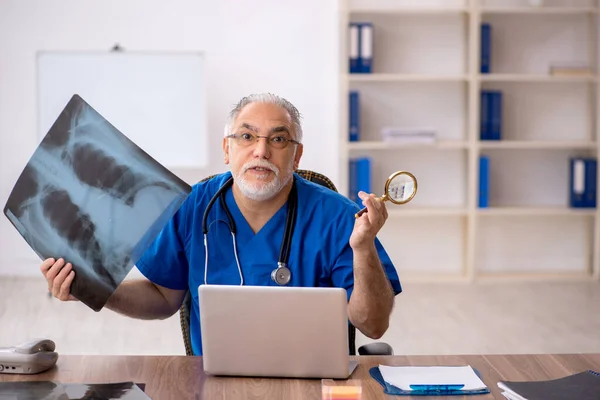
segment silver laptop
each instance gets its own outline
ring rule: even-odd
[[[347,293],[343,288],[312,288],[255,286],[200,285],[198,289],[203,353],[204,372],[214,375],[308,378],[322,378],[347,379],[357,365],[350,361],[348,346]]]

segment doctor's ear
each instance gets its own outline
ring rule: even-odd
[[[303,146],[301,143],[299,146],[298,144],[294,157],[294,169],[298,169],[299,167],[299,163],[301,159],[303,152]]]
[[[223,144],[224,162],[225,164],[229,164],[230,159],[229,158],[229,142],[226,137],[223,140]]]

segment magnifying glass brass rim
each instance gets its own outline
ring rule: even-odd
[[[411,173],[407,171],[397,171],[390,175],[386,181],[385,187],[385,191],[384,195],[379,198],[382,201],[386,201],[388,200],[395,204],[403,204],[407,203],[413,199],[416,194],[418,186],[416,177]],[[414,189],[409,198],[402,201],[398,201],[388,196],[389,186],[392,181],[400,175],[405,175],[409,176],[412,180],[414,184]],[[367,211],[367,208],[365,207],[355,214],[355,218],[359,218],[361,215]]]
[[[407,203],[413,199],[416,194],[418,186],[417,181],[414,175],[407,171],[397,171],[389,176],[386,182],[385,187],[384,194],[381,199],[385,198],[385,199],[390,201],[395,204],[403,204]],[[400,175],[407,175],[413,180],[414,184],[414,190],[410,196],[407,200],[398,201],[388,196],[389,186],[393,179]]]

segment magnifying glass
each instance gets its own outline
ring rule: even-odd
[[[395,204],[405,204],[413,199],[417,191],[417,181],[415,177],[412,173],[405,171],[397,171],[388,178],[385,185],[385,194],[378,200],[385,201],[390,201]],[[357,218],[367,211],[366,207],[355,214],[355,218]]]

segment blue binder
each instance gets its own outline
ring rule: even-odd
[[[349,141],[354,142],[358,141],[360,137],[360,120],[359,116],[360,106],[359,99],[360,101],[359,91],[350,91],[349,96]]]
[[[485,156],[480,156],[479,163],[479,208],[485,208],[489,207],[489,191],[490,190],[489,179],[490,174],[489,167],[489,157]]]
[[[585,195],[587,187],[586,182],[589,182],[589,178],[586,178],[586,158],[576,157],[569,160],[569,205],[574,208],[585,208],[586,204]]]
[[[481,35],[480,58],[480,71],[482,74],[486,73],[490,73],[491,55],[491,25],[488,23],[481,23]]]
[[[355,202],[357,201],[357,192],[358,194],[357,186],[357,161],[354,159],[349,159],[349,175],[348,177],[349,191],[348,195],[349,199]]]
[[[360,24],[354,22],[349,24],[348,30],[349,38],[348,36],[349,46],[349,73],[356,73],[360,72]]]
[[[476,390],[464,390],[460,389],[460,385],[455,387],[450,385],[432,385],[415,390],[407,391],[401,389],[395,386],[389,384],[384,380],[378,367],[373,367],[369,370],[370,376],[383,387],[385,394],[392,395],[423,396],[437,396],[460,395],[469,395],[486,394],[490,393],[488,388]],[[480,376],[477,370],[474,370],[477,375]]]
[[[491,140],[501,140],[502,136],[502,113],[503,109],[502,104],[502,100],[503,96],[501,91],[490,91],[491,98],[490,129]]]
[[[362,157],[360,158],[355,158],[350,161],[349,187],[350,191],[349,198],[354,201],[360,206],[362,206],[362,201],[358,196],[358,191],[363,191],[367,193],[371,193],[371,159],[368,157]]]
[[[373,24],[368,22],[360,24],[359,45],[359,73],[372,73],[373,57]]]
[[[597,160],[593,159],[585,159],[585,182],[584,203],[585,208],[596,208],[597,188]]]
[[[362,200],[358,196],[358,191],[363,191],[367,193],[371,193],[371,159],[367,157],[357,159],[357,203],[362,206]]]
[[[488,92],[484,90],[480,92],[480,140],[491,140],[491,124],[490,122],[491,104],[489,92]]]
[[[480,94],[481,98],[480,105],[480,140],[501,140],[502,136],[502,126],[503,96],[501,91],[495,90],[482,90]]]

